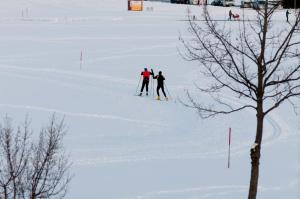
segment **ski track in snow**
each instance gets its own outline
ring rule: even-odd
[[[176,48],[176,44],[174,42],[162,45],[154,45],[146,47],[140,47],[136,46],[132,49],[127,50],[129,49],[124,50],[122,49],[104,50],[106,51],[87,52],[88,58],[84,60],[85,65],[86,64],[97,64],[97,61],[112,60],[118,59],[126,57],[144,56],[147,57],[155,57],[160,56],[158,57],[167,56],[172,56],[177,55],[176,50],[172,50],[172,53],[166,53],[166,50],[163,55],[162,53],[158,54],[148,54],[150,53],[141,54],[141,51],[153,50],[157,49],[170,48],[168,49]],[[1,57],[2,61],[6,59],[10,60],[18,58],[19,59],[23,59],[25,60],[28,56],[24,55],[20,56],[16,56],[10,57]],[[0,67],[4,67],[8,68],[9,67],[17,69],[18,67],[21,71],[20,67],[24,69],[26,67],[21,67],[9,65],[3,65]],[[45,40],[50,41],[62,41],[64,42],[68,40],[60,39],[49,39],[51,38]],[[100,55],[95,57],[97,58],[91,58],[90,56],[91,52],[93,54],[98,54]],[[76,40],[80,40],[80,38],[73,38],[75,39],[71,39],[71,41]],[[39,57],[40,54],[35,54],[35,57]],[[109,54],[109,56],[102,56],[106,54]],[[47,55],[42,53],[41,53],[41,55]],[[28,38],[27,38],[23,40],[28,40]],[[33,68],[29,68],[27,69],[31,69]],[[7,41],[7,37],[6,40],[4,41]],[[38,39],[33,39],[36,40]],[[110,39],[105,39],[108,40]],[[52,69],[47,69],[50,70]]]
[[[112,81],[118,83],[133,83],[133,81],[127,79],[115,78],[113,76],[103,75],[98,75],[88,74],[80,72],[74,72],[65,70],[61,70],[53,68],[35,68],[23,67],[8,65],[0,65],[0,68],[6,69],[10,71],[13,73],[17,71],[30,72],[36,72],[43,73],[47,75],[51,74],[58,75],[64,75],[64,78],[67,77],[71,79],[82,78],[90,79],[91,78],[98,80],[108,81]]]
[[[50,82],[53,86],[53,84],[57,84],[60,87],[64,87],[85,92],[88,91],[92,91],[99,92],[107,94],[114,94],[114,92],[110,89],[106,87],[105,87],[101,84],[102,82],[92,78],[74,78],[70,76],[63,76],[65,77],[57,76],[53,76],[45,74],[43,75],[39,75],[27,74],[15,72],[2,72],[4,71],[0,72],[0,76],[6,77],[10,77],[26,79],[31,80],[36,80],[44,82]],[[130,83],[126,84],[122,84],[123,87],[130,87]],[[121,78],[120,81],[122,81]]]
[[[275,119],[275,116],[271,115],[272,113],[271,114],[266,116],[265,118],[268,123],[272,126],[273,130],[270,136],[263,139],[263,145],[265,146],[272,145],[278,141],[281,140],[284,133],[282,129],[286,126],[282,121],[279,121]]]
[[[159,197],[163,197],[167,195],[184,194],[196,194],[197,198],[198,199],[204,199],[219,196],[223,198],[226,198],[226,194],[227,195],[234,193],[244,193],[244,194],[248,193],[249,189],[249,185],[224,185],[222,186],[203,186],[187,188],[170,190],[163,190],[145,193],[143,193],[133,197],[128,197],[125,199],[132,199],[130,198],[139,199],[150,199]],[[270,192],[286,190],[290,189],[292,187],[296,187],[300,185],[300,180],[298,179],[292,181],[286,185],[280,186],[264,187],[266,186],[258,186],[258,190],[262,192]]]
[[[61,88],[62,86],[67,88],[74,89],[82,91],[86,91],[86,88],[91,89],[89,90],[93,89],[96,91],[102,90],[100,91],[103,92],[104,92],[104,88],[102,87],[100,88],[99,86],[91,84],[92,83],[86,82],[81,82],[76,84],[72,81],[73,82],[69,82],[65,79],[54,79],[49,76],[48,76],[44,78],[32,75],[26,75],[13,73],[7,72],[0,72],[0,76],[6,77],[10,77],[26,79],[31,80],[37,80],[45,82],[50,82],[50,83],[59,85]],[[108,89],[106,89],[105,93],[114,93]]]
[[[144,193],[133,197],[134,199],[150,199],[159,197],[160,198],[166,196],[166,195],[185,194],[184,196],[186,197],[186,194],[195,194],[197,195],[197,199],[204,199],[219,196],[223,198],[230,194],[235,193],[247,193],[250,186],[246,185],[225,185],[223,186],[201,186],[197,187],[180,189],[168,190],[160,190],[162,191]],[[260,191],[279,191],[283,189],[287,189],[291,186],[289,185],[285,187],[267,187],[259,186],[258,189]],[[128,199],[133,198],[131,197],[126,198]]]
[[[96,83],[101,83],[101,81],[105,82],[109,81],[124,86],[132,86],[137,83],[132,80],[105,75],[95,75],[82,72],[76,72],[47,68],[41,69],[37,68],[33,68],[12,66],[5,66],[1,65],[0,68],[7,70],[8,71],[0,71],[0,75],[7,75],[22,78],[28,78],[26,79],[49,81],[59,83],[59,85],[65,85],[69,87],[77,88],[80,87],[84,87],[82,84],[87,84],[87,86],[93,88],[100,89]],[[77,86],[74,86],[76,80]],[[25,74],[24,72],[31,72]],[[77,85],[80,83],[81,85]],[[103,89],[103,87],[100,88]]]
[[[21,25],[23,24],[35,22],[33,23],[41,23],[60,24],[70,24],[83,23],[100,22],[109,21],[118,22],[122,22],[124,19],[124,17],[117,16],[115,17],[104,17],[106,16],[100,17],[95,17],[91,16],[87,17],[71,17],[67,16],[65,17],[34,17],[36,18],[28,17],[10,17],[12,18],[6,17],[2,17],[0,18],[0,22],[5,23],[12,24],[13,22],[16,26],[17,23]],[[142,23],[141,23],[139,24],[144,24]]]
[[[178,54],[176,53],[170,53],[168,54],[132,54],[116,55],[103,57],[99,58],[95,58],[94,60],[99,61],[110,60],[115,59],[113,60],[124,58],[133,57],[137,58],[135,57],[170,57],[175,56]],[[94,63],[92,62],[87,62],[90,63]]]
[[[85,82],[87,88],[101,89],[91,80],[98,81],[111,81],[116,83],[120,83],[123,85],[131,86],[136,83],[127,79],[116,78],[111,76],[87,74],[76,72],[47,68],[42,69],[38,68],[29,68],[7,65],[0,65],[1,68],[8,70],[7,73],[11,73],[11,76],[13,76],[33,79],[36,80],[46,80],[58,83],[62,85],[74,88],[81,88]],[[106,158],[99,158],[80,160],[75,160],[75,164],[81,165],[83,164],[90,165],[94,165],[106,163],[131,162],[150,160],[183,159],[216,158],[221,158],[227,156],[227,150],[223,149],[215,151],[194,153],[170,155],[166,154],[165,155],[161,154],[144,154],[137,157],[127,156],[129,157],[117,157],[108,159]],[[91,113],[76,113],[41,107],[7,104],[0,104],[3,107],[36,110],[34,111],[54,112],[70,116],[100,119],[111,119],[135,123],[143,125],[150,124],[154,124],[160,126],[165,126],[160,123],[154,122],[146,122],[141,120],[131,119],[116,116]],[[266,146],[276,143],[282,135],[282,129],[286,127],[286,125],[269,115],[265,118],[273,129],[271,135],[263,139],[263,141]],[[249,152],[249,142],[236,147],[232,146],[232,156],[236,156]],[[243,104],[240,100],[224,95],[223,98],[228,100],[232,103],[238,105]],[[81,85],[74,86],[74,80],[81,83]],[[18,72],[31,72],[28,74],[15,74]],[[46,77],[39,77],[42,73]],[[5,72],[1,73],[5,75]],[[64,83],[69,81],[69,83]]]
[[[263,138],[263,146],[271,146],[279,141],[283,139],[284,135],[286,135],[290,131],[287,124],[286,124],[275,115],[271,114],[266,116],[266,121],[272,128],[271,132],[269,136]],[[227,156],[227,149],[221,149],[223,150],[219,150],[207,152],[191,153],[179,155],[164,157],[150,157],[146,158],[146,156],[140,160],[167,159],[198,159],[223,158]],[[231,153],[232,157],[242,155],[249,152],[250,147],[249,142],[245,142],[245,143],[240,145],[240,146],[235,147],[234,144],[231,149]],[[243,102],[235,98],[227,96],[228,95],[223,95],[223,99],[228,99],[230,103],[237,105],[243,105]],[[283,132],[282,129],[286,129],[286,132]],[[133,160],[137,162],[138,159]],[[266,136],[266,132],[264,135]],[[247,111],[250,112],[250,110]],[[130,160],[125,160],[128,161]]]
[[[180,154],[160,153],[157,151],[150,153],[149,152],[136,155],[128,155],[116,156],[107,158],[106,156],[93,158],[76,159],[73,161],[75,165],[88,165],[93,166],[101,164],[122,163],[126,162],[127,163],[137,162],[141,161],[164,160],[176,160],[199,159],[218,159],[222,158],[227,157],[228,153],[227,149],[223,149],[219,150],[204,152],[189,152],[185,153],[181,152]],[[272,124],[273,130],[271,136],[267,137],[264,141],[264,146],[268,146],[274,144],[281,139],[278,138],[282,135],[281,128],[274,120],[269,117],[268,120]],[[249,152],[249,148],[252,146],[247,143],[240,146],[231,148],[231,156],[233,157],[242,155]]]
[[[169,190],[161,190],[161,191],[145,193],[134,197],[136,199],[142,199],[153,198],[166,195],[183,194],[187,194],[195,193],[199,194],[200,198],[207,198],[211,196],[212,195],[225,195],[234,192],[246,192],[248,187],[246,186],[242,186],[238,185],[236,186],[205,186],[190,188],[181,189]]]
[[[75,165],[83,165],[94,166],[103,164],[124,163],[131,163],[143,161],[167,160],[178,160],[199,159],[216,159],[224,157],[228,156],[227,155],[227,150],[208,152],[191,153],[191,152],[186,153],[174,154],[166,153],[168,154],[161,154],[158,149],[154,154],[148,153],[150,152],[145,153],[141,153],[138,155],[126,155],[110,157],[109,158],[106,156],[94,158],[83,158],[73,159],[74,166]],[[238,154],[234,154],[232,156],[236,155]]]
[[[127,117],[123,117],[112,115],[101,114],[95,113],[87,113],[75,112],[71,112],[55,109],[41,107],[25,105],[4,104],[0,104],[0,107],[16,109],[24,109],[36,111],[47,112],[54,113],[58,113],[64,115],[75,117],[82,117],[96,119],[103,119],[116,120],[128,122],[135,123],[139,125],[149,125],[166,126],[159,122],[149,122],[142,120],[135,119],[131,119]]]
[[[121,40],[126,41],[133,41],[140,40],[142,41],[147,40],[151,40],[155,38],[148,36],[131,36],[133,37],[127,36],[122,37],[116,36],[112,36],[92,37],[94,36],[88,37],[77,37],[73,36],[75,37],[50,37],[46,38],[30,37],[21,37],[17,38],[13,37],[12,38],[8,37],[4,39],[5,38],[0,38],[0,40],[4,40],[6,41],[11,39],[15,41],[24,41],[22,40],[29,41],[41,41],[56,42],[60,41],[64,42],[69,41],[81,41],[79,40],[86,41],[90,41],[105,40],[103,41],[112,40],[117,41]],[[160,40],[164,41],[169,40],[178,40],[178,37],[174,37],[170,36],[169,37],[163,36],[157,36],[156,35],[155,40]],[[143,47],[142,49],[151,49],[151,45],[149,48],[147,47]],[[169,47],[173,47],[171,46],[176,44],[172,42]],[[168,46],[163,46],[166,47]],[[139,48],[141,47],[136,47]]]
[[[227,156],[227,150],[216,150],[218,151],[205,152],[182,154],[172,155],[164,154],[144,154],[137,157],[127,156],[117,157],[108,159],[106,158],[99,158],[79,160],[74,161],[76,165],[83,165],[81,164],[90,165],[94,165],[106,163],[134,162],[139,161],[159,160],[174,159],[184,159],[215,158],[221,158]],[[5,106],[11,108],[28,109],[38,111],[54,112],[70,116],[90,118],[99,119],[111,119],[132,122],[145,125],[148,124],[154,124],[160,126],[165,126],[160,123],[154,122],[147,122],[140,120],[131,119],[108,115],[104,115],[91,113],[76,113],[59,110],[40,107],[21,105],[4,104],[0,104],[3,108]],[[273,128],[271,136],[264,139],[264,145],[269,145],[276,142],[282,133],[282,127],[271,117],[267,115],[266,119]],[[237,147],[232,147],[232,156],[242,155],[240,154],[248,153],[250,147],[248,143]],[[74,79],[73,75],[85,78],[90,78],[90,77],[103,79],[103,76],[88,75],[84,75],[73,72],[68,72],[64,71],[61,73],[68,76],[72,79]],[[46,73],[50,71],[55,74],[59,71],[56,70],[46,69],[28,69],[31,71],[45,72]],[[240,103],[235,98],[235,104]],[[109,78],[105,76],[104,79]],[[35,75],[34,78],[38,78]],[[230,101],[233,102],[232,98]]]
[[[270,135],[268,137],[264,137],[263,140],[263,145],[271,145],[281,140],[283,136],[287,134],[291,131],[288,126],[284,121],[279,118],[278,117],[276,114],[272,113],[269,113],[265,118],[269,125],[273,128]],[[247,102],[242,100],[231,97],[227,95],[223,95],[223,99],[228,99],[228,103],[229,102],[236,105],[243,105],[248,104]],[[286,131],[284,133],[282,129],[286,129]],[[268,129],[264,129],[265,132]],[[249,113],[249,109],[245,109],[248,110]],[[266,133],[263,134],[266,135]]]

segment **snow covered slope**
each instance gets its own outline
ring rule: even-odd
[[[65,116],[68,129],[65,144],[73,162],[72,171],[75,175],[69,189],[68,199],[172,199],[221,199],[239,199],[247,197],[250,168],[249,150],[253,142],[255,134],[255,114],[249,110],[228,116],[223,116],[208,120],[201,120],[195,111],[185,107],[177,100],[184,97],[184,89],[194,90],[194,81],[202,83],[197,74],[199,69],[196,63],[186,62],[180,57],[178,51],[181,47],[178,38],[180,34],[187,37],[185,19],[187,6],[155,2],[145,2],[145,12],[126,12],[127,1],[121,0],[30,0],[0,1],[0,42],[0,112],[2,117],[6,114],[14,118],[15,123],[22,122],[27,114],[32,118],[33,129],[39,130],[41,124],[45,124],[54,111],[59,117]],[[299,153],[300,117],[295,115],[289,105],[285,105],[267,117],[261,166],[259,199],[267,199],[282,198],[295,199],[299,198],[300,158]],[[166,78],[166,84],[172,99],[168,102],[156,102],[152,96],[146,97],[135,96],[141,72],[145,67],[153,68],[156,73],[161,69]],[[232,154],[231,168],[227,170],[227,135],[229,126],[233,129]],[[217,19],[227,19],[228,8],[210,7]],[[193,14],[201,18],[201,7],[191,6]],[[284,24],[284,11],[278,11],[278,23]],[[243,103],[230,96],[223,95],[233,103]],[[83,62],[80,70],[80,55],[83,51]],[[246,13],[250,17],[253,11],[247,9]],[[235,12],[242,12],[237,8],[230,8]],[[200,95],[203,100],[207,98]]]

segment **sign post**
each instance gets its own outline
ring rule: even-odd
[[[128,0],[128,11],[143,11],[143,1],[145,0]]]

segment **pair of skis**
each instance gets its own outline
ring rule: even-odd
[[[170,98],[165,98],[165,97],[158,99],[153,97],[154,98],[150,98],[157,101],[170,101]],[[146,95],[135,94],[134,96],[143,97],[147,97],[148,98],[152,96]]]

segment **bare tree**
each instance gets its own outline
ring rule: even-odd
[[[212,117],[221,114],[228,114],[250,108],[256,112],[256,132],[255,143],[251,150],[251,173],[248,199],[255,199],[257,194],[257,189],[259,173],[259,160],[260,160],[264,121],[265,116],[278,107],[284,102],[290,102],[292,106],[295,106],[294,100],[300,99],[300,41],[299,32],[300,12],[298,11],[295,15],[292,23],[280,22],[274,19],[275,11],[278,5],[270,6],[267,0],[264,8],[255,11],[254,19],[246,19],[244,15],[242,20],[234,22],[232,21],[218,22],[212,18],[207,7],[204,7],[203,14],[204,19],[203,23],[191,20],[190,13],[188,29],[193,39],[180,39],[186,50],[183,54],[184,58],[189,61],[198,61],[201,66],[201,71],[204,75],[204,77],[209,79],[210,84],[202,87],[197,84],[198,89],[202,92],[212,97],[215,103],[204,105],[198,101],[191,92],[187,91],[188,101],[186,105],[197,109],[201,117],[206,118]],[[230,104],[230,101],[221,96],[226,92],[240,101],[240,106]],[[229,27],[234,23],[238,27],[233,30]]]
[[[0,198],[7,199],[18,199],[22,198],[27,199],[58,198],[62,198],[66,195],[67,187],[71,178],[69,173],[70,163],[63,151],[63,136],[65,135],[64,124],[63,120],[57,123],[54,116],[53,116],[48,127],[42,129],[36,142],[33,141],[32,136],[33,133],[29,131],[29,123],[27,119],[22,128],[20,126],[15,133],[9,118],[5,118],[4,124],[0,126]]]
[[[22,133],[20,127],[14,135],[9,118],[5,118],[4,127],[0,126],[0,189],[0,197],[5,199],[10,198],[20,198],[21,188],[22,184],[21,180],[24,175],[25,169],[27,165],[27,162],[29,154],[29,149],[30,147],[28,142],[28,138],[29,134],[27,126],[28,126],[26,121],[25,127]]]

